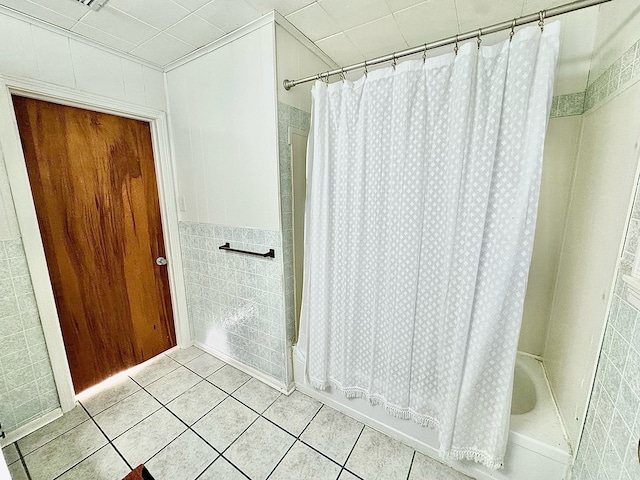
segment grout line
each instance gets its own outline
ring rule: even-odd
[[[129,469],[131,469],[131,467],[124,457],[120,453],[111,442],[110,440],[101,428],[89,413],[84,406],[81,406],[89,416],[89,419],[81,423],[80,425],[90,421],[95,425],[107,441],[107,443],[103,445],[99,448],[88,455],[81,459],[77,462],[55,477],[57,479],[64,475],[76,467],[81,463],[95,454],[106,446],[111,445],[114,449],[120,456],[123,460]]]
[[[415,457],[416,453],[415,449],[413,452],[411,461],[409,470],[407,474],[407,480],[409,480],[410,476],[411,476],[411,472]]]
[[[344,469],[346,469],[346,465],[358,442],[364,430],[365,426],[364,424],[363,424],[360,432],[350,451],[345,460],[344,465]],[[349,470],[347,470],[351,473],[354,473]]]
[[[133,468],[124,456],[116,447],[103,430],[97,422],[84,406],[79,402],[81,406],[89,416],[90,420],[94,423],[107,440],[108,444],[112,446],[125,463],[130,470],[134,469]],[[149,417],[144,417],[147,418]]]
[[[19,456],[19,461],[20,461],[27,476],[27,480],[32,480],[31,476],[24,457],[17,442],[17,440],[14,444]]]

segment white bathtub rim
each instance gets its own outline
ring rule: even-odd
[[[303,372],[304,368],[302,355],[297,351],[296,346],[293,346],[294,382],[297,389],[325,404],[342,412],[371,427],[403,442],[418,450],[426,453],[444,463],[448,463],[452,468],[480,479],[494,479],[493,475],[487,474],[488,470],[470,467],[463,463],[443,461],[439,456],[438,448],[419,440],[412,435],[393,427],[382,419],[372,417],[333,399],[331,393],[318,391],[306,383]],[[569,465],[572,457],[568,443],[564,449],[528,436],[524,433],[510,429],[508,442],[519,447],[546,458],[561,465]],[[546,377],[533,379],[536,389],[542,388],[541,381],[546,382]],[[518,352],[519,356],[526,356],[541,362],[540,358],[529,354]],[[542,407],[536,404],[532,411],[518,416],[523,418]],[[543,392],[537,392],[539,401]],[[545,394],[552,395],[548,390]],[[565,427],[560,421],[560,427]]]

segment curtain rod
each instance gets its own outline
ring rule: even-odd
[[[342,75],[347,72],[390,61],[394,61],[400,58],[448,45],[475,38],[480,39],[482,35],[489,34],[512,29],[518,26],[536,22],[542,22],[546,19],[608,2],[612,0],[580,0],[566,4],[547,10],[543,10],[537,13],[524,16],[461,34],[445,38],[440,40],[382,56],[366,61],[295,80],[283,80],[284,89],[289,90],[296,85],[316,80],[325,79],[338,74]]]

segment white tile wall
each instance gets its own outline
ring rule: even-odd
[[[638,459],[638,442],[640,438],[640,311],[627,302],[627,286],[621,279],[622,274],[630,274],[635,259],[640,233],[640,193],[636,186],[636,200],[628,223],[623,255],[618,269],[613,301],[608,317],[605,337],[599,361],[595,385],[590,403],[583,435],[573,470],[575,480],[593,480],[601,478],[627,480],[640,478],[640,463]]]
[[[254,368],[286,385],[286,353],[285,334],[281,237],[278,231],[274,231],[187,222],[180,222],[180,237],[190,322],[195,340]],[[228,242],[234,248],[265,253],[272,247],[275,251],[275,258],[263,258],[228,252],[220,250],[219,246]]]
[[[0,422],[4,431],[9,432],[34,420],[59,407],[59,402],[33,292],[21,239],[0,241]]]

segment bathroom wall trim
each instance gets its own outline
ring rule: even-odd
[[[177,342],[182,349],[192,344],[187,312],[186,295],[184,286],[179,238],[175,180],[165,112],[39,81],[0,75],[0,143],[2,147],[19,226],[39,312],[62,410],[66,413],[76,405],[76,399],[45,255],[12,102],[11,94],[16,93],[28,97],[145,121],[150,123],[164,238],[169,266],[168,270]]]
[[[6,434],[6,436],[0,443],[0,447],[3,447],[15,442],[38,430],[44,426],[63,416],[63,412],[61,408],[56,409],[47,413],[39,418]]]
[[[274,382],[273,378],[248,365],[239,361],[200,342],[196,341],[195,340],[194,345],[206,352],[216,357],[234,367],[255,378],[265,384],[288,396],[296,389],[295,385],[293,383],[287,387],[282,383]]]

